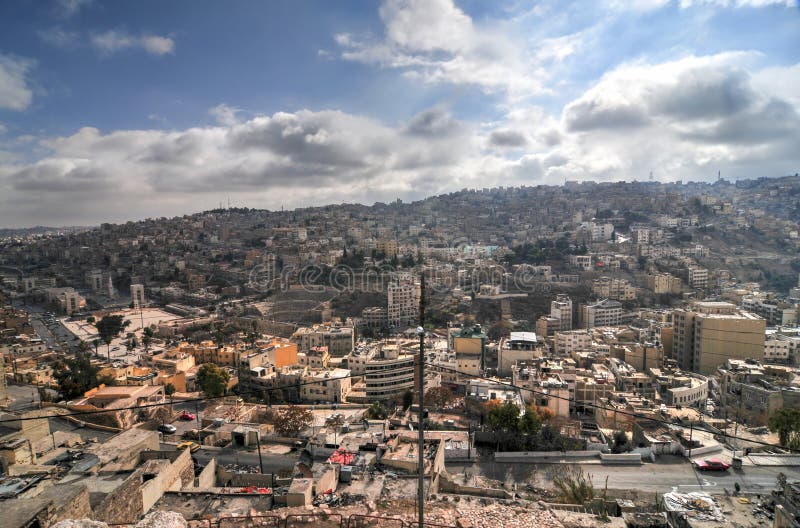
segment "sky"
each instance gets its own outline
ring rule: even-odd
[[[562,183],[566,180],[635,180],[702,181],[780,176],[800,172],[800,7],[797,0],[595,0],[588,2],[501,0],[291,0],[210,2],[199,0],[104,2],[97,0],[0,0],[0,226],[84,225],[186,214],[226,205],[274,209],[341,203],[411,200],[460,189]]]

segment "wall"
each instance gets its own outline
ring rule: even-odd
[[[147,512],[162,496],[165,491],[177,491],[194,481],[194,467],[189,450],[185,449],[166,466],[160,470],[156,476],[142,485],[142,493],[143,513]],[[142,460],[170,460],[175,452],[150,452],[142,452]]]
[[[217,481],[217,463],[216,458],[212,458],[206,466],[194,480],[193,487],[198,488],[210,488],[215,486]]]
[[[92,519],[110,523],[135,523],[138,516],[143,513],[142,478],[142,470],[136,470],[119,487],[106,495],[99,504],[93,508]]]
[[[501,489],[485,488],[461,485],[449,479],[447,475],[441,474],[438,480],[438,493],[448,493],[466,495],[470,495],[496,498],[501,499],[514,499],[513,494],[505,490]]]
[[[545,460],[556,459],[570,459],[574,460],[587,459],[597,459],[600,454],[598,451],[588,450],[590,451],[570,451],[564,452],[558,451],[536,452],[499,452],[494,454],[494,458],[496,462],[512,462],[535,463]]]

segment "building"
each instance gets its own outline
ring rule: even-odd
[[[354,332],[352,327],[324,324],[300,328],[292,335],[291,340],[297,344],[299,352],[306,353],[313,348],[318,347],[327,347],[328,353],[333,357],[342,357],[346,356],[352,352],[355,343]]]
[[[791,382],[797,375],[786,367],[771,367],[752,360],[740,360],[730,359],[719,369],[720,389],[720,401],[724,415],[729,418],[750,425],[766,425],[770,416],[776,411],[785,408],[800,408],[800,387]]]
[[[623,301],[628,301],[635,300],[636,296],[636,288],[628,281],[624,279],[619,279],[607,277],[602,277],[592,281],[592,290],[595,295],[601,298],[608,298]]]
[[[130,288],[132,304],[134,309],[138,309],[143,308],[146,304],[144,289],[144,284],[131,284]]]
[[[537,335],[545,337],[552,337],[560,330],[561,320],[550,316],[542,316],[537,319],[535,329]]]
[[[743,296],[741,301],[741,305],[743,309],[756,314],[764,318],[769,326],[791,326],[797,324],[797,307],[789,302],[770,299],[768,295],[759,292]]]
[[[586,330],[574,330],[572,331],[556,333],[554,337],[554,347],[556,354],[563,356],[569,356],[574,352],[591,350],[592,346],[592,335]]]
[[[691,288],[698,289],[704,289],[708,287],[709,274],[707,269],[699,267],[691,266],[687,268],[688,279],[688,283]]]
[[[678,309],[673,311],[673,357],[681,369],[707,375],[712,373],[729,359],[751,359],[762,361],[764,353],[766,321],[761,317],[738,309],[732,303],[699,301],[691,304],[688,309]]]
[[[340,403],[346,401],[346,398],[350,391],[351,385],[350,371],[346,369],[336,368],[332,369],[313,370],[304,375],[301,380],[303,384],[300,389],[300,397],[301,401],[309,403]]]
[[[498,375],[503,376],[512,376],[512,367],[520,361],[527,361],[542,356],[546,350],[546,346],[537,339],[537,335],[532,332],[511,332],[510,337],[502,339],[498,351]]]
[[[395,328],[414,326],[418,324],[419,319],[420,287],[420,283],[414,281],[413,276],[409,273],[396,273],[392,281],[387,287],[387,318],[389,326]]]
[[[454,328],[450,330],[450,348],[455,354],[459,371],[471,375],[480,375],[486,369],[486,350],[487,336],[483,333],[479,324],[474,326],[461,329]]]
[[[362,310],[361,319],[361,326],[374,329],[380,329],[388,325],[388,317],[387,308],[383,307],[367,307]]]
[[[615,326],[619,325],[622,314],[622,304],[618,301],[611,299],[605,299],[594,304],[581,306],[581,328],[592,328],[596,326]]]
[[[415,355],[401,353],[400,347],[387,345],[381,348],[380,354],[366,364],[364,378],[366,400],[370,402],[391,400],[400,401],[405,393],[414,389],[415,383]]]
[[[656,294],[681,294],[681,279],[668,273],[659,273],[657,274],[647,276],[647,287]]]
[[[565,331],[572,330],[573,318],[573,308],[571,299],[567,295],[559,294],[555,300],[551,301],[550,308],[550,317],[559,320],[558,331]]]

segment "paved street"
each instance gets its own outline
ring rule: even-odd
[[[675,461],[644,464],[640,466],[606,466],[598,464],[586,464],[582,465],[585,472],[591,475],[596,487],[604,487],[607,479],[609,489],[628,489],[662,493],[676,488],[683,491],[703,490],[711,492],[722,492],[724,487],[732,491],[737,481],[743,490],[755,492],[767,492],[774,487],[777,475],[782,471],[789,479],[800,479],[800,467],[779,467],[745,466],[742,471],[732,470],[725,472],[697,472],[690,463],[676,457]],[[564,466],[559,464],[532,464],[479,462],[477,463],[447,463],[447,470],[451,473],[463,473],[466,469],[471,475],[480,474],[493,479],[504,480],[510,476],[517,482],[535,482],[538,486],[549,485],[550,475]]]

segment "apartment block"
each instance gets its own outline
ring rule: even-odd
[[[682,369],[707,375],[712,373],[729,359],[743,359],[763,360],[764,353],[766,321],[759,316],[740,310],[733,304],[724,302],[698,302],[691,303],[689,309],[678,309],[673,312],[673,357]]]

